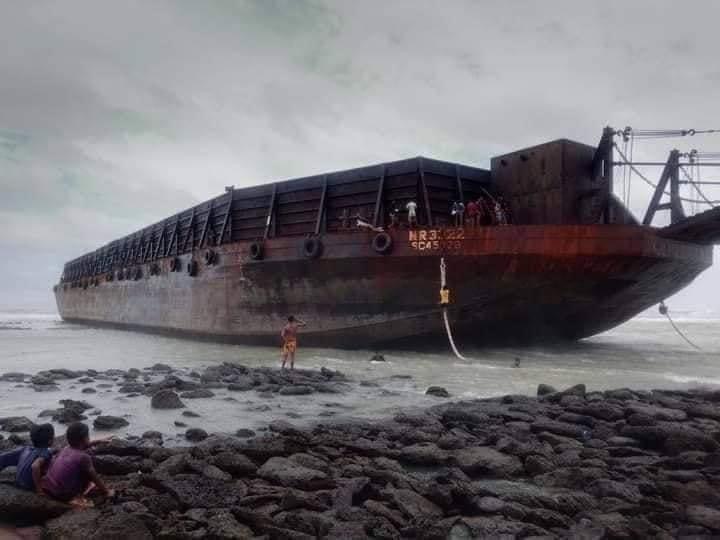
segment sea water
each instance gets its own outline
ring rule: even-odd
[[[27,385],[0,381],[0,416],[26,416],[37,422],[40,410],[57,408],[60,398],[84,399],[107,414],[126,417],[131,425],[114,433],[138,435],[152,428],[179,439],[183,429],[175,425],[176,420],[212,432],[232,433],[240,428],[260,429],[278,417],[301,425],[335,417],[371,418],[391,414],[398,410],[440,403],[442,399],[424,395],[430,385],[444,386],[456,400],[512,394],[535,394],[538,383],[547,383],[560,389],[582,382],[591,390],[627,387],[637,389],[711,387],[720,385],[720,319],[679,319],[674,322],[701,350],[688,346],[665,318],[638,318],[605,333],[573,344],[509,348],[475,347],[457,343],[467,360],[460,360],[447,351],[336,350],[303,347],[301,334],[296,367],[319,369],[324,366],[342,372],[355,381],[371,381],[370,385],[356,385],[346,394],[262,397],[255,392],[232,392],[216,389],[216,398],[186,400],[189,409],[199,414],[201,418],[184,418],[179,411],[152,411],[147,396],[127,397],[112,389],[98,388],[99,382],[84,385],[75,381],[62,381],[57,392],[37,392]],[[55,313],[0,312],[0,372],[22,372],[31,374],[50,368],[86,369],[143,368],[160,362],[187,372],[228,361],[251,366],[279,366],[279,348],[217,344],[121,330],[103,329],[62,322]],[[385,361],[370,361],[375,352],[383,354]],[[94,386],[98,393],[84,394],[81,389]]]

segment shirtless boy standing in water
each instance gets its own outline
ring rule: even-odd
[[[293,316],[288,316],[288,322],[284,327],[281,333],[281,336],[283,340],[282,353],[282,369],[285,368],[288,357],[290,360],[290,368],[294,369],[295,354],[297,347],[297,338],[298,328],[306,324],[302,321],[297,319]]]

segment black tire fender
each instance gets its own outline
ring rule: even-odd
[[[311,237],[305,239],[303,243],[303,255],[307,258],[317,258],[322,254],[323,250],[323,244],[320,238],[316,237]]]
[[[262,242],[253,242],[249,247],[249,255],[252,260],[262,260],[264,256],[264,246]]]
[[[384,232],[380,232],[373,237],[372,243],[372,247],[374,251],[380,254],[387,254],[392,251],[393,243],[393,239],[388,233]]]

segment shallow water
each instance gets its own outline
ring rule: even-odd
[[[216,391],[217,398],[186,400],[189,409],[201,414],[202,418],[183,418],[178,411],[152,411],[147,396],[129,398],[96,386],[103,380],[85,386],[74,381],[62,382],[60,392],[41,392],[0,381],[0,417],[20,415],[34,419],[42,409],[57,408],[59,398],[85,399],[105,413],[127,417],[131,425],[115,434],[138,434],[153,428],[170,435],[185,431],[173,425],[176,420],[214,432],[233,432],[240,428],[256,429],[279,417],[299,424],[321,420],[327,416],[377,417],[402,408],[438,403],[438,398],[423,395],[429,385],[441,385],[458,398],[488,397],[510,393],[534,394],[538,383],[543,382],[561,388],[583,382],[591,389],[624,388],[679,388],[720,385],[720,320],[681,320],[676,323],[703,350],[697,351],[685,344],[665,319],[636,319],[609,332],[575,344],[547,347],[467,349],[458,344],[469,361],[458,360],[448,352],[383,352],[386,362],[369,362],[374,351],[345,351],[329,349],[299,348],[297,367],[317,369],[323,366],[339,370],[355,380],[376,380],[378,387],[354,385],[353,391],[342,395],[278,396],[271,399],[260,398],[255,392]],[[100,329],[63,323],[55,314],[0,313],[0,372],[19,371],[31,374],[52,367],[75,369],[144,368],[160,361],[188,371],[229,360],[251,366],[278,366],[278,349],[209,343],[118,330]],[[98,394],[80,393],[87,386],[97,387]],[[513,367],[515,358],[520,358],[520,368]],[[227,396],[238,401],[224,401]]]

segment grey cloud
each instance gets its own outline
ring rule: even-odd
[[[604,125],[647,127],[718,127],[714,86],[718,78],[716,22],[720,8],[712,2],[692,2],[693,17],[673,17],[670,35],[668,18],[678,4],[669,1],[603,2],[470,1],[318,1],[309,0],[102,2],[83,1],[68,3],[15,2],[5,7],[0,23],[4,49],[0,61],[0,246],[11,257],[0,258],[0,274],[11,277],[0,284],[0,304],[22,300],[51,302],[50,289],[63,261],[220,192],[225,184],[245,185],[421,154],[486,166],[491,155],[562,136],[595,144]],[[637,155],[663,157],[669,146],[648,144],[637,149]],[[702,281],[688,290],[685,303],[704,303]],[[649,192],[636,182],[636,208]],[[700,279],[717,285],[720,274],[715,270]],[[681,147],[699,142],[677,141]]]

